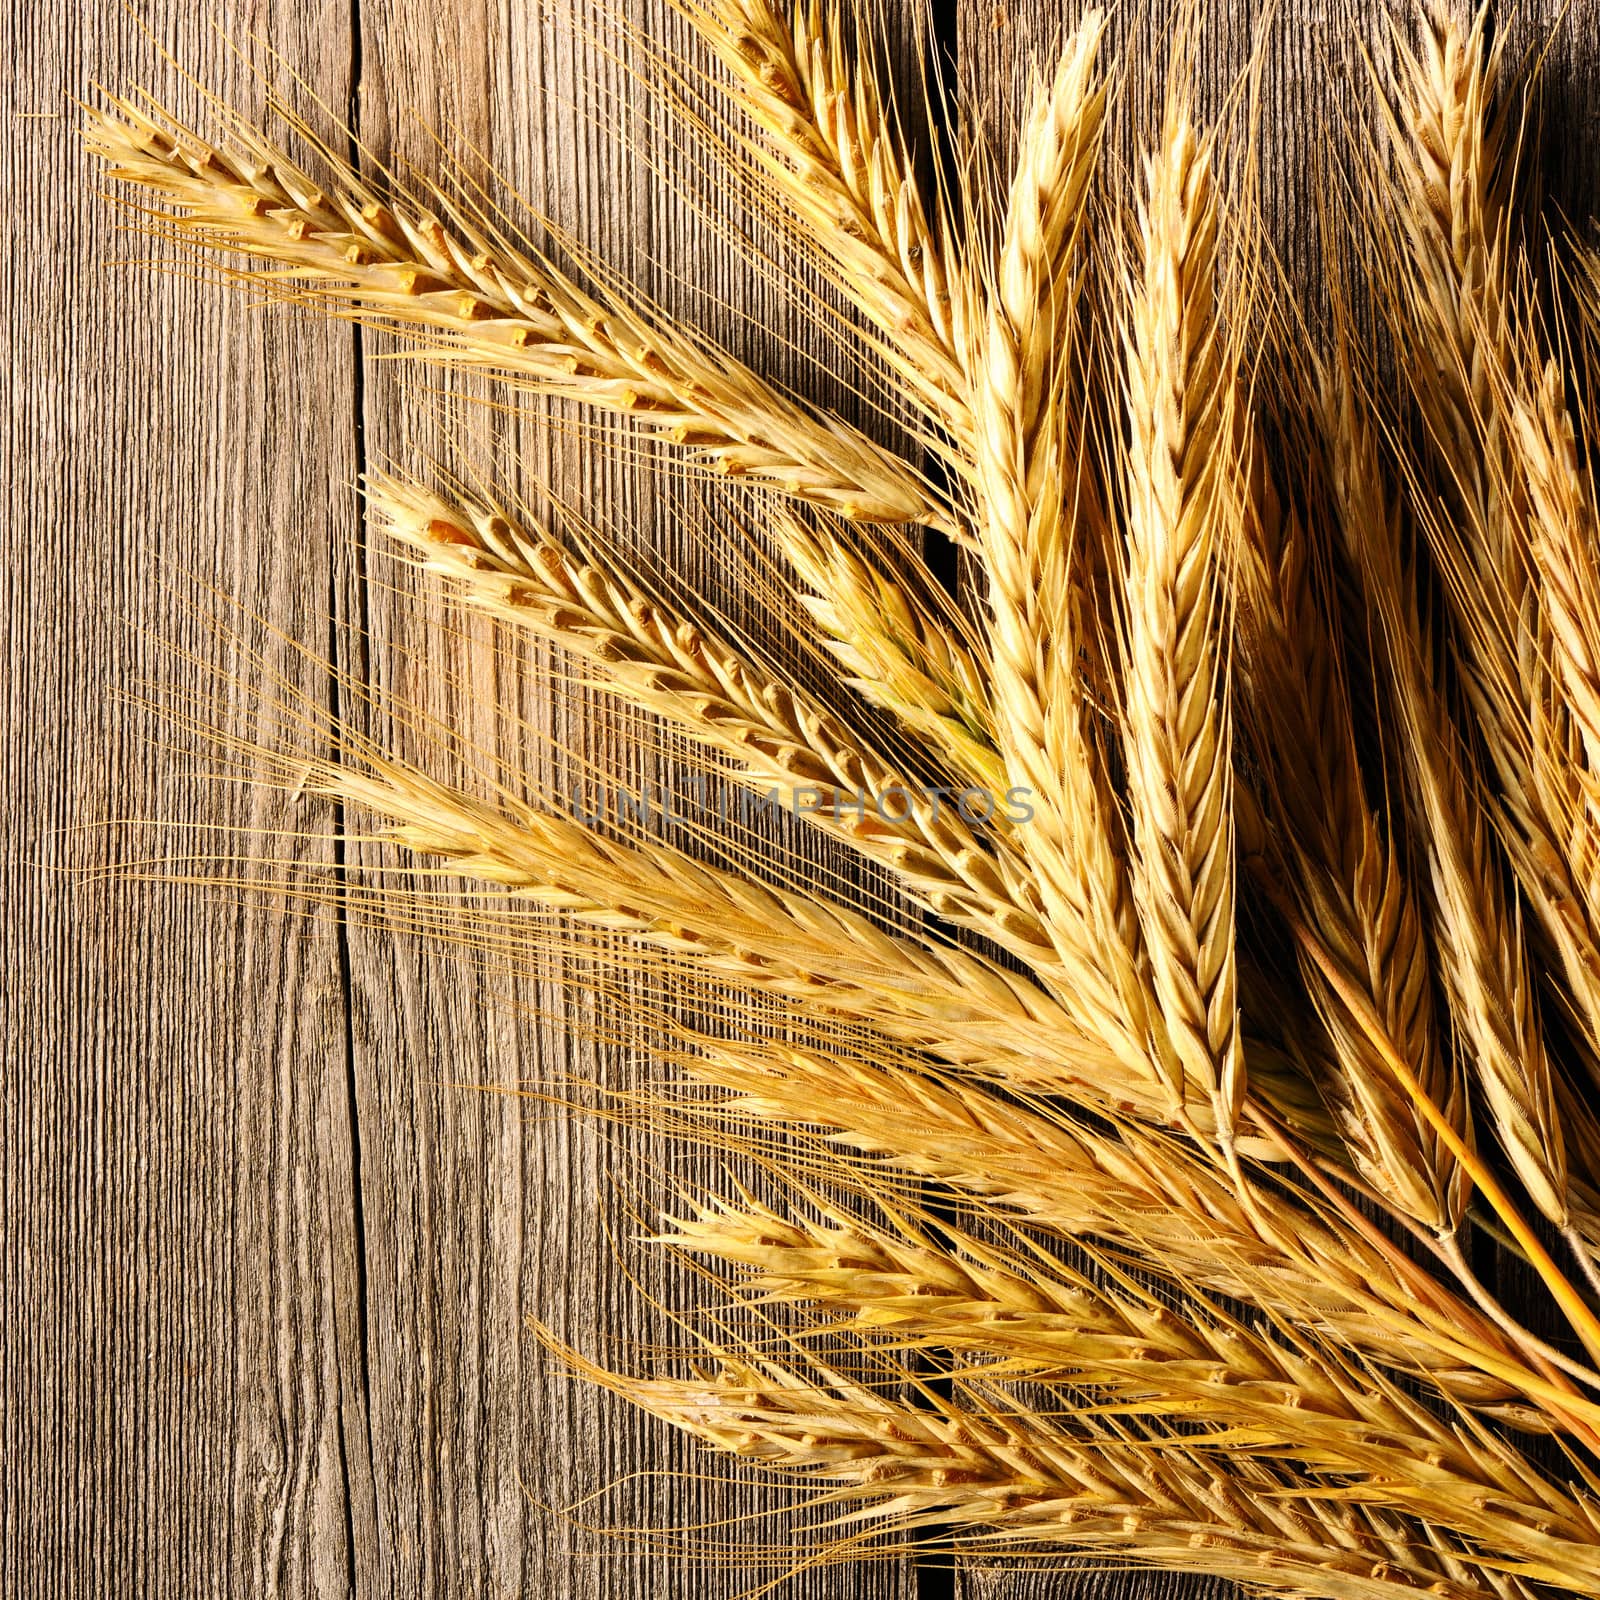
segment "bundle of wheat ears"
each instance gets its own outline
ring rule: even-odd
[[[90,111],[87,143],[136,194],[138,221],[215,258],[245,291],[382,330],[424,364],[479,373],[510,407],[597,407],[661,472],[689,476],[702,535],[759,570],[776,631],[765,638],[573,511],[458,475],[373,475],[364,488],[380,535],[507,634],[553,644],[567,688],[605,694],[718,799],[686,823],[645,805],[579,808],[537,769],[472,792],[307,711],[312,748],[241,749],[262,780],[364,816],[414,867],[363,888],[341,867],[341,905],[411,908],[419,927],[563,973],[658,1063],[644,1086],[595,1092],[598,1110],[726,1156],[746,1178],[736,1192],[685,1196],[654,1239],[699,1264],[706,1302],[681,1322],[688,1348],[622,1373],[558,1345],[581,1373],[787,1486],[813,1514],[807,1562],[908,1543],[1222,1575],[1262,1593],[1358,1600],[1600,1593],[1600,524],[1590,452],[1599,442],[1600,256],[1532,214],[1518,183],[1530,84],[1476,18],[1431,3],[1398,20],[1368,77],[1372,110],[1320,195],[1331,305],[1301,315],[1267,257],[1244,138],[1196,120],[1191,25],[1173,47],[1140,163],[1125,172],[1102,149],[1119,86],[1099,13],[1085,13],[1031,94],[1007,177],[945,127],[938,93],[894,93],[846,0],[677,0],[704,47],[649,74],[655,110],[702,140],[830,290],[811,299],[819,343],[848,340],[899,416],[896,449],[737,362],[690,326],[636,302],[600,264],[533,247],[474,187],[403,184],[294,128],[315,171],[220,105],[212,143],[142,101]],[[1480,1240],[1518,1259],[1540,1306],[1496,1299],[1470,1266]]]

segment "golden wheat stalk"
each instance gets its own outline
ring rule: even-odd
[[[1466,28],[1440,3],[1422,15],[1420,53],[1401,47],[1390,129],[1404,243],[1383,300],[1404,355],[1402,370],[1424,421],[1444,486],[1461,515],[1441,515],[1430,506],[1433,485],[1413,471],[1412,500],[1440,571],[1455,620],[1452,640],[1484,747],[1519,822],[1546,833],[1545,808],[1532,722],[1549,703],[1548,662],[1537,605],[1530,602],[1525,485],[1506,426],[1507,377],[1520,366],[1506,222],[1506,169],[1499,53],[1487,41],[1487,13],[1480,9]]]
[[[1241,1580],[1262,1592],[1379,1600],[1424,1593],[1526,1595],[1520,1571],[1512,1570],[1503,1589],[1445,1539],[1380,1507],[1351,1506],[1337,1490],[1302,1486],[1288,1497],[1294,1478],[1265,1463],[1226,1463],[1174,1440],[1162,1443],[1089,1415],[1072,1424],[993,1397],[987,1387],[947,1400],[923,1385],[914,1402],[893,1399],[812,1358],[803,1377],[775,1363],[730,1352],[694,1379],[625,1379],[594,1367],[546,1336],[581,1372],[721,1450],[801,1481],[831,1485],[821,1500],[872,1505],[876,1518],[901,1531],[938,1523],[950,1534],[1004,1549],[1036,1543]],[[1574,1542],[1582,1569],[1553,1580],[1569,1590],[1588,1579],[1582,1545]],[[1554,1571],[1546,1554],[1527,1563],[1535,1580]],[[1547,1540],[1540,1552],[1567,1548]]]
[[[1565,1158],[1551,1068],[1546,1056],[1520,929],[1514,922],[1467,748],[1459,738],[1436,679],[1435,650],[1418,610],[1416,573],[1407,569],[1396,508],[1387,500],[1375,440],[1356,403],[1347,363],[1325,408],[1343,532],[1377,618],[1401,746],[1426,845],[1434,898],[1434,940],[1458,1038],[1481,1103],[1530,1196],[1543,1214],[1559,1228],[1568,1224]]]
[[[964,270],[942,205],[929,212],[912,172],[912,158],[869,55],[850,46],[843,7],[823,0],[797,0],[787,6],[764,0],[676,0],[731,75],[735,108],[757,128],[759,164],[787,225],[798,224],[828,264],[829,277],[867,317],[904,388],[960,447],[969,447],[971,424],[958,297],[951,292]]]
[[[1061,832],[1074,824],[1088,831],[1097,819],[1080,811],[1095,756],[1084,730],[1068,576],[1078,507],[1070,496],[1081,457],[1081,433],[1069,427],[1061,390],[1069,374],[1076,286],[1083,275],[1082,234],[1105,115],[1105,91],[1096,66],[1104,19],[1091,12],[1066,46],[1054,80],[1038,90],[1020,150],[1003,224],[999,260],[975,365],[978,473],[987,514],[978,532],[990,607],[996,702],[1009,767],[1040,797],[1044,814],[1036,820],[1050,839],[1034,853],[1071,858],[1079,854]],[[1048,696],[1057,688],[1069,697],[1066,706],[1053,706]],[[1093,871],[1107,865],[1104,846],[1088,864]]]
[[[451,495],[385,473],[372,478],[368,497],[380,531],[426,567],[448,578],[471,607],[553,639],[595,665],[605,685],[727,757],[746,783],[886,868],[918,903],[957,924],[983,933],[1051,978],[1057,965],[1021,864],[1005,844],[980,836],[1004,798],[991,791],[933,794],[932,786],[890,766],[862,739],[797,689],[780,683],[700,620],[681,615],[593,548],[586,554],[569,550],[548,527],[527,524],[477,497]]]
[[[1388,828],[1367,800],[1338,638],[1313,588],[1311,539],[1295,506],[1279,504],[1263,459],[1250,537],[1238,561],[1244,636],[1245,730],[1269,812],[1283,820],[1268,846],[1282,864],[1268,869],[1292,893],[1299,915],[1318,935],[1438,1105],[1463,1108],[1458,1075],[1438,1039],[1430,975],[1432,956],[1417,899]],[[1315,963],[1301,956],[1301,974],[1330,1048],[1318,1080],[1358,1172],[1389,1202],[1429,1228],[1451,1230],[1459,1223],[1470,1192],[1459,1167],[1417,1110],[1398,1094],[1384,1062]]]
[[[1077,657],[1084,634],[1071,581],[1075,544],[1093,493],[1085,473],[1086,447],[1071,393],[1074,306],[1084,266],[1082,235],[1105,115],[1105,92],[1096,66],[1104,19],[1091,11],[1067,43],[1054,79],[1036,93],[1009,193],[996,266],[974,366],[977,476],[985,507],[978,534],[987,590],[997,743],[1010,780],[1029,795],[1034,810],[1023,840],[1062,960],[1074,973],[1088,1024],[1135,1038],[1133,1068],[1160,1077],[1148,1042],[1158,1037],[1159,1016],[1150,1008],[1125,870],[1118,848],[1119,824]]]
[[[1126,541],[1120,623],[1123,672],[1121,718],[1134,839],[1133,890],[1173,1058],[1174,1090],[1210,1099],[1224,1143],[1238,1125],[1247,1087],[1237,1016],[1230,664],[1228,653],[1236,533],[1247,501],[1238,459],[1240,389],[1218,314],[1217,212],[1211,177],[1211,151],[1175,106],[1147,166],[1147,192],[1139,219],[1140,256],[1127,313]]]
[[[599,288],[585,290],[571,277],[433,197],[432,207],[397,191],[383,196],[346,163],[323,149],[330,181],[318,184],[282,151],[237,121],[228,130],[241,153],[229,156],[176,122],[117,99],[113,112],[91,112],[86,138],[117,179],[151,191],[169,208],[164,218],[185,242],[259,263],[233,273],[245,284],[278,300],[306,305],[407,337],[432,361],[484,369],[518,384],[625,416],[711,470],[829,507],[850,520],[948,524],[949,513],[905,464],[839,420],[807,411],[683,326],[652,320]]]
[[[1557,1532],[1580,1551],[1593,1533],[1587,1508],[1467,1419],[1445,1420],[1370,1374],[1345,1371],[1331,1349],[1288,1328],[1253,1330],[1213,1305],[1196,1304],[1184,1318],[1128,1285],[1108,1285],[1032,1254],[1007,1253],[944,1221],[922,1228],[902,1217],[870,1222],[836,1209],[818,1195],[802,1194],[789,1217],[759,1206],[719,1204],[674,1222],[657,1240],[743,1269],[742,1291],[761,1305],[796,1303],[819,1309],[827,1324],[880,1351],[941,1351],[947,1372],[989,1385],[1017,1382],[1069,1385],[1098,1412],[1134,1421],[1158,1440],[1166,1429],[1183,1429],[1186,1446],[1202,1449],[1207,1430],[1248,1435],[1255,1458],[1292,1460],[1315,1483],[1338,1484],[1347,1503],[1393,1510],[1505,1549],[1521,1546],[1532,1560],[1550,1560],[1546,1539]],[[1499,1498],[1539,1508],[1547,1526],[1538,1545],[1527,1544],[1484,1503]]]
[[[822,513],[806,517],[784,508],[770,519],[769,528],[796,576],[799,602],[826,641],[829,652],[850,674],[849,685],[878,707],[891,713],[906,731],[940,757],[953,775],[998,796],[1008,792],[1007,772],[997,747],[992,693],[979,642],[969,639],[970,623],[908,551],[897,551],[893,567],[854,548],[842,527]]]

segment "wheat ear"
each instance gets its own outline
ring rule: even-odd
[[[1417,893],[1396,848],[1392,829],[1368,798],[1358,755],[1343,644],[1316,575],[1329,556],[1328,485],[1317,476],[1305,487],[1305,507],[1279,497],[1264,447],[1255,449],[1251,513],[1238,565],[1242,635],[1243,729],[1267,811],[1277,820],[1257,868],[1270,874],[1269,892],[1291,895],[1302,923],[1314,929],[1348,981],[1357,988],[1431,1097],[1465,1127],[1465,1099],[1454,1063],[1439,1042],[1431,975],[1433,958]],[[1358,1172],[1392,1205],[1431,1229],[1453,1230],[1471,1193],[1460,1167],[1426,1120],[1396,1086],[1385,1062],[1315,962],[1301,952],[1300,972],[1330,1047],[1316,1080],[1339,1124],[1345,1147]],[[1284,419],[1293,445],[1317,462],[1321,449],[1304,424]]]
[[[1399,107],[1391,123],[1396,185],[1406,204],[1401,215],[1408,263],[1398,291],[1406,300],[1405,365],[1436,446],[1468,511],[1475,539],[1463,540],[1457,528],[1441,559],[1494,604],[1493,626],[1502,657],[1474,660],[1481,677],[1509,693],[1499,675],[1516,654],[1511,648],[1528,576],[1513,505],[1507,501],[1506,440],[1493,390],[1493,377],[1512,357],[1506,230],[1506,181],[1499,52],[1488,43],[1486,7],[1463,29],[1444,0],[1420,6],[1420,52],[1414,53],[1397,38]]]
[[[957,299],[950,286],[963,272],[942,207],[930,219],[911,171],[911,159],[870,60],[850,47],[841,7],[828,0],[795,0],[789,7],[760,0],[677,0],[681,8],[733,77],[735,109],[755,122],[759,138],[759,164],[787,225],[798,222],[806,237],[825,255],[833,281],[867,317],[905,388],[962,448],[970,441],[971,423]]]
[[[1403,1269],[1368,1236],[1277,1198],[1269,1216],[1243,1202],[1231,1181],[1173,1141],[1126,1124],[1119,1135],[1036,1101],[1020,1104],[966,1079],[973,1069],[1008,1085],[1026,1078],[995,1058],[966,1065],[959,1075],[915,1069],[854,1039],[846,1044],[729,1044],[709,1040],[672,1057],[692,1084],[714,1086],[729,1097],[717,1103],[668,1097],[654,1110],[681,1113],[707,1139],[743,1151],[776,1126],[818,1130],[817,1181],[853,1184],[848,1151],[932,1185],[957,1204],[979,1203],[997,1224],[1009,1217],[1053,1237],[1094,1244],[1098,1255],[1161,1277],[1173,1292],[1230,1296],[1430,1386],[1448,1400],[1537,1432],[1563,1428],[1556,1393],[1526,1368],[1499,1331],[1456,1295]],[[798,1171],[804,1149],[790,1134],[782,1158]]]
[[[1104,123],[1105,99],[1096,64],[1104,20],[1091,12],[1067,43],[1053,82],[1039,90],[1017,159],[975,372],[976,455],[984,509],[978,532],[987,589],[998,743],[1011,783],[1029,794],[1034,812],[1023,838],[1063,961],[1078,971],[1077,989],[1089,1024],[1134,1037],[1136,1069],[1160,1077],[1149,1057],[1160,1020],[1152,1015],[1119,843],[1119,824],[1077,659],[1082,635],[1071,571],[1074,530],[1086,491],[1085,446],[1069,398],[1074,300],[1083,269],[1081,235]]]
[[[804,516],[782,507],[768,524],[795,574],[800,604],[828,642],[829,650],[850,675],[850,684],[943,759],[953,774],[997,796],[1007,791],[1007,772],[998,750],[990,686],[978,643],[968,641],[969,623],[929,575],[917,569],[909,552],[902,552],[892,572],[878,557],[865,555],[850,543],[843,528],[821,513]]]
[[[1561,367],[1548,361],[1530,393],[1508,394],[1509,428],[1529,492],[1528,536],[1548,623],[1551,651],[1569,712],[1582,743],[1591,810],[1600,818],[1600,554],[1600,518],[1596,511],[1592,484],[1581,466]],[[1526,349],[1518,373],[1537,368],[1538,351]]]
[[[1434,900],[1434,935],[1455,1027],[1482,1104],[1527,1191],[1542,1213],[1559,1228],[1567,1224],[1566,1163],[1550,1065],[1546,1057],[1520,928],[1512,916],[1469,753],[1455,729],[1436,678],[1436,654],[1418,608],[1416,577],[1404,560],[1397,509],[1385,494],[1382,468],[1370,429],[1354,404],[1353,379],[1345,369],[1325,404],[1341,526],[1381,628],[1384,661],[1429,864]]]
[[[843,423],[802,409],[736,361],[682,328],[655,323],[599,288],[592,290],[439,201],[435,211],[398,192],[383,197],[350,166],[324,150],[332,182],[318,185],[282,152],[240,122],[229,129],[242,152],[232,157],[170,119],[158,119],[119,99],[110,113],[91,112],[85,139],[117,178],[160,196],[173,231],[191,245],[248,256],[255,264],[233,275],[255,290],[408,337],[430,361],[485,369],[515,383],[631,417],[656,437],[684,447],[691,459],[713,470],[829,507],[852,520],[946,524],[949,517],[907,465]]]
[[[1510,291],[1499,56],[1487,43],[1485,10],[1465,29],[1441,2],[1423,13],[1420,54],[1398,45],[1397,100],[1390,127],[1405,248],[1386,301],[1402,353],[1402,365],[1458,515],[1439,515],[1419,503],[1418,519],[1442,574],[1456,624],[1452,639],[1486,753],[1514,805],[1540,830],[1542,803],[1529,718],[1549,700],[1538,618],[1530,594],[1523,486],[1505,426],[1502,376],[1517,365]],[[1414,501],[1431,499],[1431,484],[1415,483]]]
[[[930,911],[991,938],[1029,963],[1043,978],[1062,980],[1054,950],[1029,893],[1026,871],[1005,844],[980,839],[955,798],[929,801],[922,786],[896,771],[801,691],[778,682],[704,623],[686,616],[630,578],[597,547],[586,554],[571,550],[547,527],[531,525],[480,499],[443,493],[391,475],[378,475],[368,494],[380,531],[423,565],[449,579],[472,607],[553,639],[594,664],[607,686],[731,759],[744,778],[759,791],[789,791],[805,819],[890,870],[908,894]],[[989,792],[985,808],[999,804]]]
[[[1564,284],[1575,305],[1583,350],[1591,380],[1595,374],[1595,363],[1600,354],[1600,249],[1585,240],[1569,236],[1564,241],[1568,255]],[[1593,420],[1592,398],[1588,418]]]
[[[654,838],[646,850],[612,840],[574,819],[527,805],[494,807],[374,752],[343,766],[255,751],[298,793],[340,798],[383,821],[383,836],[420,856],[437,858],[455,872],[497,886],[506,896],[557,911],[585,927],[626,936],[734,983],[782,997],[889,1036],[957,1064],[1007,1057],[1061,1062],[1064,1081],[1105,1071],[1105,1048],[1079,1034],[1044,991],[976,954],[887,934],[859,913],[812,895],[789,892],[694,861]]]
[[[1461,516],[1444,515],[1428,482],[1412,483],[1412,506],[1443,574],[1455,624],[1453,639],[1475,722],[1499,792],[1494,806],[1501,837],[1542,936],[1556,953],[1593,1056],[1600,1033],[1600,902],[1591,890],[1600,845],[1583,747],[1572,726],[1586,702],[1566,702],[1569,680],[1582,695],[1587,672],[1583,582],[1572,562],[1582,554],[1559,522],[1585,499],[1565,457],[1566,407],[1540,383],[1546,369],[1531,311],[1512,290],[1512,250],[1505,215],[1508,176],[1498,54],[1486,44],[1486,13],[1479,11],[1466,29],[1440,6],[1424,24],[1422,57],[1403,51],[1400,108],[1392,129],[1411,267],[1390,303],[1414,393]]]
[[[1351,715],[1329,622],[1311,593],[1306,536],[1294,512],[1286,512],[1277,526],[1277,549],[1244,564],[1252,636],[1248,668],[1250,745],[1283,826],[1273,838],[1282,883],[1290,885],[1301,917],[1316,929],[1351,982],[1357,985],[1435,1102],[1458,1111],[1463,1105],[1458,1076],[1438,1040],[1431,981],[1432,956],[1416,895],[1382,821],[1369,803],[1358,766]],[[1301,957],[1301,976],[1327,1035],[1330,1054],[1318,1079],[1357,1170],[1387,1201],[1430,1228],[1450,1230],[1458,1223],[1470,1192],[1457,1163],[1393,1082],[1384,1062],[1313,961]]]
[[[1154,1439],[1180,1427],[1193,1447],[1213,1432],[1224,1451],[1237,1430],[1248,1433],[1257,1456],[1292,1456],[1306,1466],[1314,1493],[1320,1478],[1338,1483],[1347,1503],[1394,1511],[1535,1560],[1549,1560],[1552,1534],[1576,1548],[1589,1542],[1594,1520],[1582,1506],[1484,1428],[1461,1416],[1445,1420],[1371,1374],[1344,1371],[1331,1348],[1290,1328],[1252,1328],[1205,1302],[1190,1302],[1183,1317],[1129,1284],[1100,1283],[1061,1264],[986,1243],[952,1221],[928,1222],[888,1206],[879,1220],[865,1220],[806,1192],[784,1217],[765,1207],[712,1205],[673,1223],[657,1240],[741,1268],[740,1291],[764,1304],[789,1303],[814,1308],[836,1327],[883,1351],[945,1350],[949,1372],[987,1384],[1039,1381],[1071,1387],[1143,1427]],[[1483,1503],[1496,1498],[1537,1508],[1548,1526],[1533,1548]],[[1427,1461],[1426,1483],[1415,1479],[1417,1461]]]
[[[690,1379],[624,1377],[597,1368],[546,1334],[546,1342],[583,1374],[723,1451],[791,1478],[826,1486],[819,1499],[872,1504],[876,1518],[901,1531],[937,1524],[977,1548],[1048,1547],[1241,1580],[1258,1592],[1355,1600],[1395,1600],[1421,1592],[1507,1600],[1529,1594],[1515,1574],[1499,1582],[1460,1548],[1380,1508],[1347,1506],[1337,1491],[1285,1494],[1293,1475],[1266,1462],[1225,1461],[1173,1441],[1158,1449],[1150,1438],[1086,1414],[1070,1425],[984,1388],[959,1385],[952,1400],[916,1383],[912,1401],[893,1398],[811,1357],[785,1365],[707,1341],[712,1368]]]
[[[1246,1088],[1235,995],[1234,846],[1228,650],[1234,538],[1247,501],[1236,459],[1240,391],[1217,314],[1217,214],[1210,169],[1211,151],[1176,107],[1147,166],[1147,195],[1140,217],[1140,259],[1127,313],[1126,546],[1123,571],[1121,720],[1135,846],[1131,879],[1176,1070],[1175,1090],[1193,1089],[1211,1100],[1224,1141],[1238,1123]]]

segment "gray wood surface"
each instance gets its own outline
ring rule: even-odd
[[[200,103],[153,42],[250,115],[263,91],[194,1],[71,0],[66,9],[13,4],[7,24],[2,188],[8,254],[5,581],[9,628],[0,782],[5,822],[3,951],[4,1461],[0,1594],[24,1596],[539,1596],[543,1600],[739,1593],[754,1574],[681,1566],[589,1532],[586,1522],[675,1525],[756,1507],[737,1478],[702,1486],[705,1458],[621,1405],[555,1375],[525,1329],[531,1314],[592,1351],[667,1335],[617,1273],[606,1226],[609,1174],[648,1150],[485,1087],[577,1069],[634,1071],[568,1037],[555,990],[475,970],[418,940],[176,883],[88,882],[84,867],[186,849],[334,861],[334,814],[202,778],[139,701],[217,695],[234,658],[213,617],[252,636],[284,685],[361,722],[361,684],[409,691],[421,677],[407,655],[440,613],[433,591],[364,551],[354,481],[367,464],[442,444],[437,399],[350,330],[252,307],[210,282],[122,263],[172,252],[118,228],[77,145],[69,96],[143,82],[188,113]],[[220,20],[268,39],[287,63],[380,157],[440,170],[428,123],[492,153],[506,182],[661,298],[696,316],[756,363],[797,378],[794,313],[700,218],[725,206],[631,106],[635,94],[603,49],[605,10],[495,0],[240,0]],[[1341,91],[1322,63],[1378,12],[1340,0],[1288,0],[1268,55],[1265,172],[1268,206],[1291,258],[1305,272],[1308,177]],[[797,1578],[797,1597],[1196,1600],[1215,1591],[1172,1578],[950,1575],[891,1564]],[[503,424],[532,473],[718,581],[638,470],[560,428]],[[1576,0],[1548,70],[1553,187],[1574,211],[1592,202],[1600,94],[1600,0]],[[998,121],[1021,62],[1068,18],[1045,1],[964,3],[952,19],[956,71],[974,112]],[[1205,37],[1203,93],[1215,100],[1245,63],[1255,8],[1217,6]],[[468,690],[430,687],[430,702],[494,751],[514,737]],[[530,691],[526,717],[580,749],[607,736]],[[460,674],[504,673],[491,632],[466,633],[450,657]],[[631,22],[682,42],[659,0],[623,0]],[[647,1289],[678,1292],[668,1267],[639,1258]],[[194,823],[192,840],[131,825],[130,818]],[[255,713],[227,702],[220,715],[242,733]],[[1133,6],[1115,24],[1130,40],[1142,25]],[[597,1507],[558,1514],[616,1482]]]

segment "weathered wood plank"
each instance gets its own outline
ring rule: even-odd
[[[190,110],[196,102],[119,5],[95,0],[70,20],[15,8],[8,22],[3,199],[9,219],[7,541],[9,652],[0,788],[5,819],[3,1245],[11,1313],[0,1325],[7,1480],[0,1586],[8,1594],[536,1595],[562,1600],[739,1591],[750,1573],[682,1570],[610,1546],[549,1511],[645,1470],[594,1515],[663,1527],[765,1504],[748,1488],[694,1489],[705,1459],[669,1432],[552,1372],[523,1327],[530,1312],[600,1356],[666,1333],[618,1277],[604,1224],[607,1180],[650,1148],[476,1089],[562,1070],[636,1071],[564,1036],[558,992],[499,980],[389,931],[303,921],[182,886],[92,889],[52,869],[97,857],[97,839],[55,830],[132,815],[246,829],[211,847],[329,860],[335,819],[317,808],[180,778],[146,715],[108,703],[109,692],[157,677],[165,696],[214,693],[229,649],[185,604],[210,585],[368,684],[408,688],[418,680],[404,656],[443,615],[431,591],[361,549],[351,482],[363,461],[441,445],[434,405],[346,330],[248,307],[215,285],[101,264],[149,250],[115,234],[78,151],[63,93],[142,79]],[[805,382],[798,310],[700,218],[736,216],[737,198],[695,172],[598,45],[606,12],[585,4],[577,19],[499,0],[441,6],[424,0],[261,0],[242,14],[340,115],[359,72],[362,138],[437,173],[439,157],[414,115],[492,153],[509,183],[650,291],[823,401],[846,403],[847,386]],[[1306,197],[1342,88],[1324,66],[1377,12],[1348,0],[1299,0],[1271,43],[1263,171],[1267,211],[1296,270],[1315,264]],[[528,473],[604,514],[737,607],[714,553],[685,543],[673,506],[640,469],[536,418],[505,429]],[[1600,120],[1600,0],[1577,0],[1546,71],[1551,192],[1579,215],[1595,200],[1593,134]],[[966,0],[957,67],[976,104],[998,116],[1019,61],[1067,18],[1039,0],[997,7]],[[1199,1600],[1222,1589],[1140,1574],[1068,1579],[965,1571],[958,1586],[972,1600]],[[261,91],[189,4],[140,9],[185,67],[250,111]],[[449,654],[470,686],[427,694],[510,763],[529,758],[527,739],[471,691],[470,674],[505,674],[486,630]],[[1216,105],[1247,62],[1255,7],[1217,14],[1202,53],[1201,102]],[[807,1574],[794,1594],[901,1597],[916,1587],[903,1567]],[[335,692],[315,662],[265,638],[272,665],[318,706]],[[532,693],[528,719],[592,751],[609,736]],[[629,17],[654,38],[685,41],[659,0],[629,0]],[[682,1284],[659,1264],[647,1281],[670,1297]],[[618,106],[627,107],[632,160],[614,135]],[[1131,42],[1147,21],[1130,11],[1113,24]]]
[[[199,837],[118,838],[113,849],[237,849],[220,827],[247,829],[258,853],[269,829],[300,825],[279,799],[185,780],[148,718],[112,699],[155,677],[177,694],[213,693],[226,650],[176,596],[203,600],[209,585],[312,640],[328,601],[331,549],[352,535],[351,343],[345,330],[256,314],[214,286],[110,263],[170,251],[117,231],[77,140],[71,96],[105,83],[156,82],[190,112],[197,104],[122,7],[97,3],[66,12],[12,7],[6,23],[4,204],[7,221],[7,712],[0,735],[5,820],[4,1185],[6,1519],[0,1585],[7,1594],[347,1593],[352,1544],[373,1538],[360,1398],[347,1388],[357,1265],[350,1223],[351,1141],[343,1046],[345,999],[332,931],[250,911],[191,887],[95,889],[60,870],[99,856],[97,839],[68,831],[131,815],[205,824]],[[336,103],[347,87],[347,6],[284,0],[251,15]],[[192,5],[141,6],[141,16],[203,79],[249,109],[260,93]],[[287,679],[320,700],[323,676],[284,647],[268,645]],[[327,842],[317,828],[276,848],[312,858]],[[222,721],[242,733],[248,718],[229,706]]]

